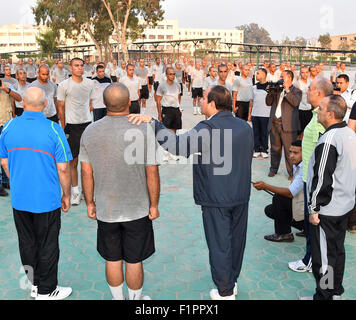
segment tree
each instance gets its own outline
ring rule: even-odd
[[[268,44],[272,45],[274,44],[272,40],[268,31],[262,27],[259,27],[258,24],[254,23],[251,23],[247,25],[247,24],[236,27],[236,29],[245,31],[244,32],[244,41],[245,43],[264,44]]]
[[[32,8],[37,24],[44,24],[55,32],[59,34],[62,32],[66,38],[74,39],[75,41],[86,40],[88,35],[95,45],[101,61],[103,57],[102,53],[104,48],[107,53],[109,50],[109,39],[113,32],[113,28],[106,10],[102,5],[101,0],[42,0],[37,0],[36,5]],[[106,60],[108,59],[108,55],[106,53]]]
[[[36,40],[40,47],[43,53],[47,55],[47,59],[50,60],[53,53],[58,50],[59,43],[58,38],[58,34],[52,30],[49,30],[42,33],[41,32],[37,38],[36,36]]]
[[[341,42],[338,47],[339,50],[341,50],[345,51],[350,50],[350,46],[347,41],[348,40],[345,40],[341,41]]]
[[[322,47],[322,48],[326,49],[330,49],[331,47],[331,45],[332,41],[329,33],[324,34],[326,35],[320,35],[318,40],[320,43]]]
[[[100,0],[106,9],[111,21],[113,27],[116,33],[118,44],[120,44],[124,55],[124,60],[128,57],[127,41],[129,37],[134,42],[143,31],[145,26],[151,24],[155,25],[163,19],[164,12],[161,7],[161,2],[164,0]],[[139,25],[139,17],[142,17],[146,24],[147,25]]]

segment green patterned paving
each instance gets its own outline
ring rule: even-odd
[[[191,300],[209,299],[209,290],[214,287],[211,279],[208,255],[202,224],[200,207],[194,204],[192,194],[192,169],[190,165],[179,165],[165,164],[160,167],[162,186],[160,205],[161,217],[154,222],[156,249],[156,253],[144,263],[145,275],[144,293],[158,300]],[[293,300],[299,296],[312,294],[315,284],[311,273],[295,273],[288,269],[286,262],[302,258],[306,239],[297,237],[293,243],[275,243],[264,241],[263,235],[273,233],[273,222],[264,216],[264,208],[272,198],[268,194],[252,190],[249,213],[247,244],[241,276],[238,282],[239,290],[238,300],[262,299]],[[96,250],[96,222],[87,218],[85,205],[83,201],[80,206],[73,207],[68,214],[62,214],[62,225],[60,241],[59,285],[72,286],[73,293],[70,299],[77,300],[92,300],[111,299],[104,272],[104,262]],[[25,275],[20,272],[21,265],[18,250],[17,237],[13,221],[9,198],[1,198],[0,203],[0,286],[0,299],[30,299],[28,290],[21,289],[20,284]],[[346,290],[343,299],[356,299],[356,271],[355,267],[356,247],[356,236],[347,233],[345,244],[347,257],[344,284]],[[253,179],[256,180],[266,176],[265,180],[275,184],[287,186],[287,179],[283,168],[275,178],[267,178],[268,160],[253,160]]]

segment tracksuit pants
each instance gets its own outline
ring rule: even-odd
[[[221,296],[229,296],[233,294],[233,289],[241,270],[246,242],[247,225],[248,215],[248,203],[229,208],[202,207],[202,211],[203,221],[206,239],[209,251],[209,259],[213,281],[217,287]]]
[[[345,265],[345,253],[344,242],[349,214],[350,213],[335,217],[331,216],[319,215],[320,222],[318,226],[310,225],[310,235],[312,262],[312,269],[316,282],[316,292],[314,295],[314,300],[332,300],[332,295],[341,295],[344,293],[344,289],[342,285]]]
[[[57,281],[59,254],[59,245],[58,241],[61,224],[61,208],[47,213],[32,213],[13,209],[13,214],[18,236],[20,256],[22,264],[27,271],[32,270],[26,274],[33,285],[38,286],[38,294],[48,294],[55,290],[57,286]]]

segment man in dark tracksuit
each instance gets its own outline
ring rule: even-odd
[[[318,111],[318,121],[325,127],[326,131],[318,141],[309,164],[307,188],[308,194],[311,250],[312,258],[312,269],[316,282],[316,292],[313,297],[302,298],[302,299],[325,300],[332,300],[341,299],[344,289],[342,285],[345,265],[345,253],[344,242],[349,214],[354,207],[355,201],[356,179],[356,148],[356,137],[354,131],[347,126],[343,119],[347,108],[345,100],[340,95],[332,95],[324,98]]]
[[[234,300],[237,293],[236,281],[239,276],[241,269],[246,240],[248,208],[251,185],[251,167],[253,151],[253,131],[246,122],[232,116],[232,102],[231,95],[227,89],[221,86],[215,86],[205,91],[203,100],[202,111],[209,119],[199,123],[196,127],[184,134],[176,136],[159,122],[155,121],[156,138],[163,148],[173,154],[188,157],[194,153],[193,177],[194,197],[196,205],[201,205],[205,234],[209,251],[209,256],[213,281],[218,289],[211,290],[210,295],[213,300]],[[151,117],[142,115],[129,115],[130,121],[137,123],[153,121]]]

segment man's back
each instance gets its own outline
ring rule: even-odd
[[[209,128],[212,132],[210,143],[210,164],[204,164],[207,155],[203,143],[202,155],[198,157],[198,165],[194,165],[193,173],[194,175],[194,196],[196,203],[204,206],[225,207],[230,207],[249,202],[251,182],[251,168],[253,149],[253,133],[251,127],[244,121],[238,118],[233,117],[230,111],[224,111],[216,114],[209,120],[202,122],[202,128]]]
[[[90,125],[83,134],[81,142],[80,161],[91,164],[94,172],[96,207],[97,206],[97,219],[104,222],[121,222],[130,221],[142,218],[148,215],[149,209],[149,199],[147,186],[145,169],[146,165],[155,165],[154,161],[148,161],[146,156],[148,147],[147,142],[147,125],[137,126],[128,122],[126,116],[108,116]],[[155,148],[155,142],[152,128],[151,130],[153,145]]]

